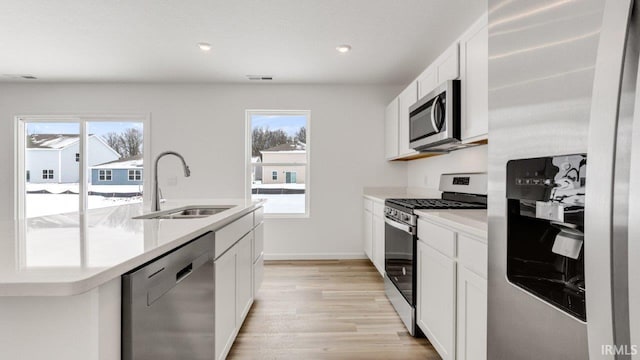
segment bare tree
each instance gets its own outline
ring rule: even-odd
[[[281,129],[271,130],[267,127],[261,127],[252,129],[252,156],[260,156],[260,151],[279,145],[289,143],[292,139]]]
[[[298,130],[294,136],[295,141],[298,141],[306,144],[306,127],[303,126]]]
[[[133,128],[129,128],[121,133],[111,132],[102,136],[106,143],[119,154],[120,154],[122,158],[129,158],[141,154],[143,145],[143,134],[139,129]]]

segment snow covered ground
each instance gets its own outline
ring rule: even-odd
[[[79,208],[79,196],[76,194],[26,194],[26,217],[30,218],[33,217],[72,212],[77,212]],[[90,209],[136,203],[142,202],[142,197],[131,197],[127,198],[107,197],[92,195],[88,197],[88,205]]]
[[[251,199],[268,199],[264,206],[265,209],[265,213],[272,213],[274,214],[281,213],[305,214],[305,194],[253,194]]]
[[[252,183],[252,188],[265,189],[305,189],[306,184],[294,184],[290,183],[272,184],[268,184],[254,183],[253,185]]]
[[[30,193],[26,194],[26,218],[71,212],[77,212],[79,208],[79,197],[78,192],[79,184],[37,184],[27,183],[26,188],[27,192],[36,191],[47,191],[51,193],[39,194]],[[91,194],[88,198],[88,203],[89,209],[100,208],[142,202],[142,196],[130,197],[105,197]],[[105,193],[129,193],[142,192],[142,186],[136,185],[89,185],[89,191]],[[66,194],[63,192],[71,192],[74,194]]]

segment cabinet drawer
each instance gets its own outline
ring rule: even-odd
[[[452,258],[456,256],[456,232],[446,228],[421,219],[419,219],[417,227],[419,239],[447,256]]]
[[[372,210],[373,212],[373,202],[371,199],[365,198],[363,200],[363,205],[364,209],[371,212]]]
[[[262,255],[264,246],[264,223],[260,223],[254,230],[254,239],[253,260],[255,261]]]
[[[214,257],[217,258],[221,255],[235,243],[253,228],[253,212],[242,217],[220,229],[215,232],[215,253]]]
[[[373,214],[374,216],[383,217],[384,215],[384,205],[376,202],[373,202]]]
[[[256,209],[253,214],[254,214],[254,226],[256,226],[262,223],[264,218],[264,209],[265,208],[261,207],[257,209]]]
[[[487,269],[488,255],[487,244],[484,243],[474,238],[464,234],[459,234],[458,239],[458,260],[461,265],[481,276],[485,279],[487,278]]]

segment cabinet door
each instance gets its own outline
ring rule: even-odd
[[[487,338],[487,280],[479,276],[465,267],[460,266],[458,274],[457,287],[458,285],[457,328],[457,359],[462,360],[485,360],[487,352],[486,342]]]
[[[235,247],[230,249],[216,260],[214,264],[215,278],[215,355],[216,359],[224,359],[230,348],[234,339],[236,328],[236,254]]]
[[[455,360],[455,329],[456,321],[455,317],[456,301],[455,295],[456,289],[456,265],[454,260],[449,258],[422,242],[418,240],[418,276],[417,280],[418,324],[442,358],[446,360]]]
[[[431,65],[417,78],[418,90],[418,99],[420,99],[430,92],[438,85],[437,76],[436,66]]]
[[[387,107],[385,111],[385,159],[390,160],[396,158],[398,155],[398,119],[399,113],[398,102],[398,98],[395,98]]]
[[[254,260],[253,257],[252,240],[254,233],[250,232],[237,243],[234,247],[237,247],[236,264],[236,326],[239,328],[248,313],[253,301],[253,285],[252,281]]]
[[[487,137],[488,129],[488,37],[487,18],[485,14],[481,19],[476,22],[462,37],[460,42],[461,64],[461,136],[463,141],[467,140],[471,141],[480,140]]]
[[[381,217],[373,215],[373,248],[374,264],[379,272],[384,276],[385,248],[385,242],[384,235],[385,237],[384,219]]]
[[[417,101],[417,82],[413,81],[398,97],[399,113],[398,119],[399,123],[398,151],[400,157],[418,153],[409,147],[409,107]]]
[[[444,53],[440,55],[436,61],[437,73],[437,84],[441,84],[448,80],[453,80],[459,78],[459,46],[458,42],[456,42],[448,48]]]
[[[371,261],[375,263],[373,252],[373,216],[371,211],[364,210],[364,226],[363,230],[364,238],[364,249],[365,253]]]
[[[264,244],[264,223],[260,223],[259,225],[255,227],[254,232],[254,262],[263,254]]]

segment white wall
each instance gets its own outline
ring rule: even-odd
[[[13,165],[13,117],[22,114],[129,113],[151,113],[152,149],[154,154],[170,149],[183,153],[192,170],[191,178],[183,178],[177,159],[167,158],[162,160],[160,176],[164,195],[168,198],[214,198],[245,197],[245,143],[245,109],[280,109],[311,110],[311,217],[307,219],[269,219],[265,228],[265,253],[269,255],[295,257],[354,257],[363,254],[361,230],[361,195],[363,186],[407,186],[407,165],[401,162],[388,164],[384,159],[383,120],[385,106],[401,89],[394,86],[282,85],[212,85],[144,84],[0,84],[0,143],[4,147],[0,153],[0,163]],[[13,218],[14,173],[10,170],[0,172],[0,219]],[[169,178],[177,178],[177,186],[167,186]]]
[[[487,172],[487,144],[475,147],[464,149],[454,151],[448,154],[415,160],[409,161],[407,169],[407,186],[411,189],[419,193],[425,193],[429,194],[438,191],[440,175],[444,173],[473,172]]]

